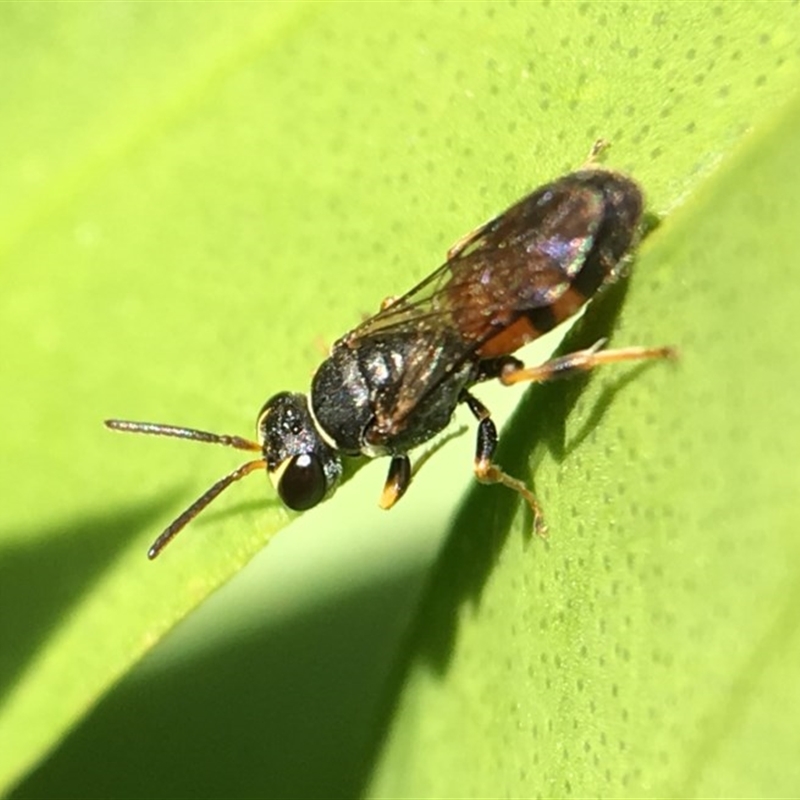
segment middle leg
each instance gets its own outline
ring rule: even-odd
[[[476,398],[467,391],[463,391],[461,398],[479,422],[474,470],[476,477],[480,482],[488,484],[499,483],[515,491],[524,498],[532,510],[534,521],[534,530],[537,535],[544,537],[547,530],[540,507],[533,494],[524,482],[507,474],[498,466],[492,460],[498,441],[498,435],[496,427],[491,419],[489,410]]]

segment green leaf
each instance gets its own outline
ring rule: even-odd
[[[795,5],[697,4],[5,4],[0,16],[0,119],[5,120],[0,168],[0,317],[3,501],[0,511],[0,789],[24,796],[352,794],[371,781],[373,794],[791,794],[797,789],[791,677],[798,662],[792,612],[796,581],[792,455],[797,452],[796,366],[791,354],[796,285],[798,11]],[[150,565],[143,552],[162,527],[237,460],[231,454],[177,442],[114,436],[100,424],[109,415],[151,419],[246,435],[264,398],[281,389],[303,390],[326,342],[435,267],[450,242],[534,186],[578,165],[598,135],[614,142],[607,163],[635,174],[664,222],[643,246],[632,280],[594,307],[574,342],[613,331],[613,344],[676,342],[683,352],[680,364],[606,370],[583,381],[529,391],[504,432],[500,460],[510,470],[532,472],[553,535],[547,547],[523,535],[530,522],[511,493],[471,483],[471,433],[441,449],[391,516],[374,511],[385,465],[363,470],[331,501],[301,518],[139,671],[130,668],[176,623],[247,563],[291,518],[256,477],[234,488]],[[386,747],[378,752],[377,718],[389,684],[394,699]],[[521,394],[488,386],[482,395],[500,418]],[[410,639],[403,638],[430,561],[444,541]],[[449,527],[446,516],[465,488],[466,502]]]

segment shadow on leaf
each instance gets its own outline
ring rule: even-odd
[[[3,588],[3,602],[0,606],[0,640],[14,645],[3,649],[4,657],[0,662],[0,695],[4,694],[44,640],[131,541],[145,529],[152,528],[174,502],[175,493],[170,493],[157,500],[132,506],[103,515],[87,516],[59,525],[57,530],[31,532],[29,536],[23,534],[0,550],[0,584]]]

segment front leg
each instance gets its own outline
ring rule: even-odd
[[[492,461],[498,441],[498,435],[496,427],[491,419],[489,411],[476,397],[463,390],[461,398],[479,422],[474,469],[476,477],[480,482],[488,484],[499,483],[519,493],[526,501],[532,510],[534,521],[534,530],[537,535],[544,537],[547,530],[541,510],[532,492],[523,482],[507,474]]]
[[[385,510],[390,509],[405,493],[411,481],[411,466],[409,458],[405,453],[392,456],[386,481],[379,502],[379,507]]]

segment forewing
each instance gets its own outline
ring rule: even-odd
[[[364,338],[414,335],[415,343],[408,353],[400,386],[378,409],[379,416],[401,422],[420,400],[454,372],[487,341],[511,325],[526,312],[553,304],[570,286],[592,246],[602,214],[603,195],[589,186],[563,185],[564,179],[539,189],[475,231],[459,245],[454,256],[406,294],[396,299],[343,337],[351,346]]]
[[[559,181],[536,191],[478,229],[462,242],[456,254],[403,296],[394,299],[383,309],[348,333],[345,338],[351,342],[370,335],[437,329],[446,324],[453,325],[453,307],[474,312],[492,325],[485,335],[495,335],[498,325],[508,324],[522,312],[551,304],[563,293],[580,270],[587,252],[591,249],[601,216],[603,195],[589,186],[562,188]],[[465,344],[473,348],[482,337],[469,335]]]

